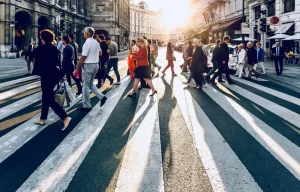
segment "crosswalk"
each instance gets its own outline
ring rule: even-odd
[[[188,74],[182,74],[176,77],[158,75],[152,80],[159,93],[150,98],[151,91],[147,89],[139,90],[136,99],[126,97],[133,85],[128,76],[124,75],[120,86],[114,86],[104,91],[109,100],[102,108],[94,96],[91,101],[94,108],[89,112],[79,112],[75,109],[81,106],[82,96],[77,97],[65,110],[73,119],[67,132],[60,132],[62,124],[51,109],[45,126],[34,125],[34,120],[40,117],[41,91],[31,91],[39,88],[39,78],[35,76],[21,78],[0,83],[0,192],[17,191],[21,192],[70,191],[143,191],[147,192],[180,191],[288,191],[300,191],[300,103],[299,92],[282,87],[270,81],[263,80],[253,81],[232,77],[236,83],[232,85],[225,83],[205,86],[201,92],[185,86],[182,82],[186,80]],[[189,158],[183,157],[189,154]]]

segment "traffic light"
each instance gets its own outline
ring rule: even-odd
[[[261,10],[261,14],[264,15],[266,15],[267,11],[265,10]]]
[[[61,12],[60,15],[60,30],[61,32],[66,30],[65,25],[65,13]]]
[[[266,18],[260,18],[259,21],[260,27],[259,25],[260,29],[259,29],[262,33],[266,32],[266,26],[267,28],[266,22]]]

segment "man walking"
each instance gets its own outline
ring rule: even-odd
[[[272,48],[272,55],[275,63],[275,67],[277,75],[281,75],[283,70],[283,65],[284,51],[282,47],[281,48],[279,42],[276,42],[275,46],[276,47]],[[279,70],[278,64],[279,62],[280,68]]]
[[[32,41],[27,50],[25,59],[27,63],[27,67],[28,73],[25,75],[30,75],[31,73],[31,63],[34,63],[34,51],[37,47],[36,46],[36,41]]]
[[[62,42],[62,39],[59,35],[57,38],[57,48],[61,53],[62,55],[64,47],[64,46]]]
[[[229,51],[228,44],[230,41],[230,37],[228,36],[224,36],[223,38],[223,42],[221,43],[219,51],[219,56],[218,54],[217,58],[220,58],[220,63],[218,66],[218,72],[216,73],[215,74],[212,79],[212,83],[216,84],[215,83],[215,79],[218,75],[219,77],[218,82],[222,83],[222,75],[223,71],[225,72],[227,80],[229,84],[233,84],[233,82],[230,77],[230,73],[228,65],[229,59]]]
[[[83,111],[87,111],[91,110],[90,97],[90,91],[92,91],[100,100],[100,107],[104,105],[107,99],[107,97],[101,93],[97,87],[93,84],[94,79],[98,71],[99,67],[98,63],[99,61],[99,55],[102,55],[99,43],[94,39],[93,38],[94,32],[95,32],[93,28],[91,27],[86,27],[84,30],[84,37],[86,41],[83,46],[82,51],[82,55],[77,65],[76,69],[73,73],[74,76],[81,67],[82,67],[83,92],[83,100],[82,98],[83,107],[78,109],[79,110]]]
[[[247,55],[249,67],[249,71],[248,78],[251,78],[252,72],[256,75],[256,77],[257,79],[260,74],[254,69],[254,66],[257,62],[257,52],[250,41],[249,43],[248,41],[247,46]]]
[[[66,36],[64,36],[62,41],[65,48],[64,47],[63,52],[62,69],[64,73],[65,75],[66,73],[67,81],[70,87],[72,87],[71,81],[71,77],[75,82],[77,86],[77,90],[78,90],[76,94],[78,97],[81,93],[82,95],[82,86],[80,80],[75,77],[72,72],[74,71],[74,62],[75,52],[73,46],[70,45],[69,38]]]
[[[71,34],[69,36],[69,41],[71,46],[73,47],[74,51],[74,63],[75,67],[76,67],[78,60],[78,45],[74,40],[74,36],[75,35]]]
[[[254,67],[255,71],[258,65],[260,66],[263,73],[264,74],[266,74],[264,64],[264,50],[265,49],[261,48],[261,43],[259,42],[256,43],[257,51],[257,57],[258,63],[256,64],[255,65]]]
[[[213,47],[213,52],[211,61],[213,64],[213,68],[207,73],[206,78],[207,82],[211,81],[210,80],[210,76],[214,73],[215,73],[215,72],[218,67],[219,62],[220,64],[219,59],[220,58],[218,58],[220,49],[221,41],[219,38],[216,42],[216,44],[214,48]]]
[[[118,48],[117,44],[113,41],[112,41],[110,37],[107,37],[106,40],[108,45],[108,49],[107,52],[109,55],[108,65],[106,71],[106,72],[108,75],[112,67],[113,68],[117,78],[117,83],[116,81],[115,85],[120,85],[120,75],[118,69]]]

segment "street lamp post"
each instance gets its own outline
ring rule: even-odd
[[[10,52],[14,52],[14,41],[13,28],[16,26],[13,24],[10,25],[11,31],[11,48]]]
[[[245,21],[245,0],[242,0],[242,23],[246,22]],[[242,34],[242,40],[243,44],[245,40],[245,37],[243,33]]]

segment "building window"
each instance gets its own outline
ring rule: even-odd
[[[295,0],[284,0],[284,10],[285,14],[287,12],[295,11]]]
[[[275,14],[275,1],[270,1],[269,2],[268,1],[266,5],[267,5],[268,16],[274,16]]]
[[[253,6],[254,16],[255,20],[259,19],[261,16],[261,6],[259,5],[254,7]]]

